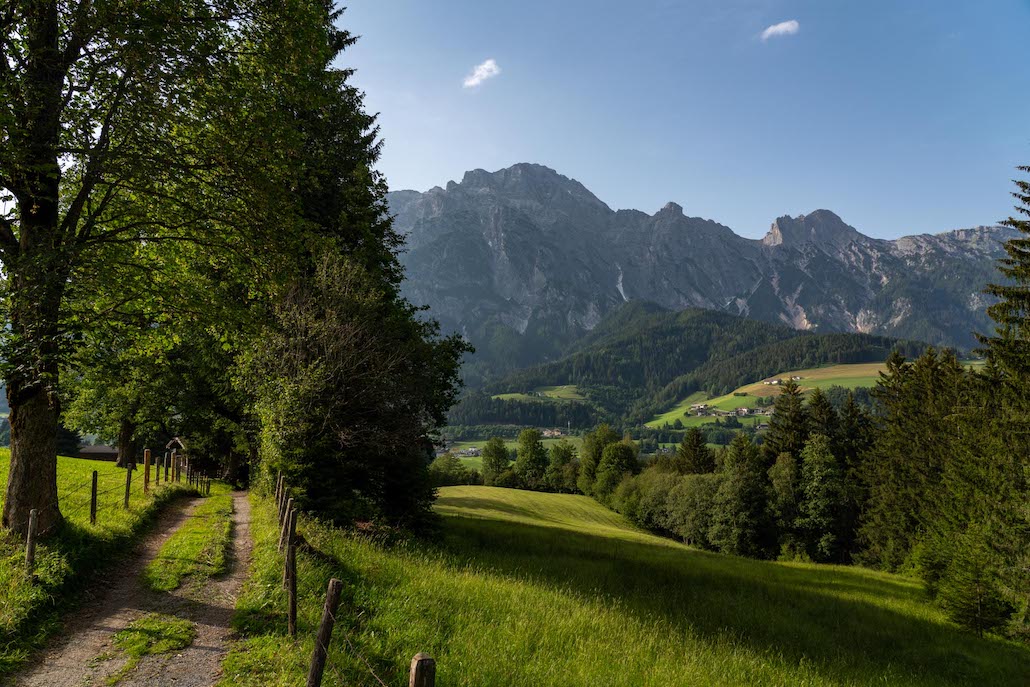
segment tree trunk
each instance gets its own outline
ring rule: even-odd
[[[11,457],[3,515],[3,525],[21,534],[26,533],[30,510],[38,509],[38,530],[45,533],[61,522],[61,515],[57,501],[56,460],[56,436],[59,412],[49,401],[46,393],[39,389],[18,401],[19,389],[9,386],[11,437]]]
[[[11,173],[18,203],[19,220],[16,252],[12,245],[5,259],[10,301],[10,327],[6,343],[7,382],[11,430],[11,456],[2,524],[20,533],[26,532],[30,510],[37,509],[39,531],[46,533],[62,520],[57,502],[56,433],[61,410],[57,394],[60,349],[63,343],[60,328],[60,313],[66,282],[70,273],[72,255],[61,229],[59,197],[61,171],[58,160],[62,90],[66,68],[62,56],[57,2],[30,3],[25,9],[27,58],[23,84],[25,119],[11,133],[10,147],[14,155]]]
[[[118,442],[118,452],[117,467],[123,467],[136,464],[137,446],[135,439],[136,424],[127,418],[123,418],[120,424]]]

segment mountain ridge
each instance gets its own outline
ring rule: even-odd
[[[982,288],[997,277],[995,262],[1011,232],[1001,227],[984,226],[883,239],[866,236],[830,210],[818,209],[804,215],[776,217],[763,239],[744,238],[715,220],[687,216],[680,205],[671,201],[652,215],[636,210],[614,210],[577,181],[539,164],[522,163],[494,172],[469,170],[461,180],[425,192],[397,191],[387,196],[397,229],[406,238],[407,250],[400,256],[409,277],[402,288],[410,301],[427,305],[446,330],[462,332],[480,351],[466,367],[472,381],[558,357],[619,304],[632,300],[650,301],[668,310],[707,308],[817,332],[836,331],[883,334],[966,349],[976,344],[972,332],[987,330]]]

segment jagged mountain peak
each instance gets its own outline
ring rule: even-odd
[[[839,216],[830,210],[818,209],[806,215],[802,214],[796,217],[784,216],[778,218],[772,224],[762,243],[767,246],[796,246],[806,243],[813,243],[824,246],[840,247],[857,240],[871,241],[871,239],[843,221]]]
[[[1003,229],[984,227],[889,241],[865,236],[829,209],[777,218],[763,240],[746,239],[716,221],[685,216],[681,205],[670,202],[652,215],[635,210],[613,211],[580,183],[545,166],[522,163],[492,172],[472,169],[459,181],[423,194],[408,191],[388,196],[397,229],[407,238],[406,252],[400,256],[409,276],[402,288],[406,296],[418,305],[427,305],[446,330],[463,332],[479,350],[475,358],[508,369],[552,358],[599,325],[604,316],[626,301],[645,300],[674,311],[702,308],[818,331],[851,331],[896,335],[941,345],[974,346],[973,331],[985,331],[983,287],[997,276],[995,261],[1002,253]]]
[[[565,176],[546,166],[532,163],[519,163],[491,172],[481,169],[467,171],[459,184],[449,183],[448,191],[459,190],[500,194],[513,199],[526,199],[542,202],[550,202],[562,197],[609,211],[609,207],[599,199],[578,181]]]

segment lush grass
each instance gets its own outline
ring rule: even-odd
[[[308,545],[299,553],[300,635],[295,645],[285,637],[285,606],[280,581],[282,559],[275,551],[275,512],[268,499],[256,499],[253,520],[257,540],[253,574],[238,605],[238,628],[243,637],[226,660],[223,685],[292,685],[305,671],[328,577],[338,577],[346,582],[324,685],[374,685],[373,671],[388,684],[403,684],[411,656],[422,650],[437,658],[439,685],[601,685],[1025,685],[1030,669],[1030,651],[999,639],[978,639],[955,628],[925,602],[921,586],[913,580],[855,568],[759,562],[700,552],[641,531],[586,497],[544,494],[484,487],[443,488],[437,507],[444,521],[436,544],[381,544],[302,518],[301,532]]]
[[[152,613],[143,616],[129,624],[126,628],[114,634],[115,645],[129,657],[125,664],[107,680],[107,685],[115,685],[136,667],[142,657],[180,650],[190,645],[196,636],[196,626],[190,621],[166,615]]]
[[[213,482],[210,497],[197,506],[190,517],[162,546],[156,558],[148,565],[143,574],[144,583],[155,591],[168,591],[178,588],[186,577],[201,579],[223,574],[227,571],[228,552],[231,542],[233,502],[230,488],[222,482]]]
[[[651,427],[662,427],[666,422],[671,425],[677,419],[681,419],[686,427],[706,423],[707,418],[685,418],[684,414],[688,412],[691,405],[704,402],[719,409],[729,411],[739,407],[756,407],[759,399],[778,395],[780,387],[762,383],[767,380],[758,381],[742,386],[723,396],[708,398],[702,393],[696,391],[667,411],[658,415],[646,424]],[[834,365],[784,372],[768,379],[788,379],[794,376],[801,376],[799,383],[803,391],[809,391],[815,388],[825,389],[835,385],[851,389],[863,387],[874,387],[879,378],[879,373],[887,368],[884,363]],[[689,420],[696,424],[687,424]]]
[[[533,389],[532,393],[508,393],[496,394],[491,398],[505,400],[537,401],[558,400],[585,400],[585,398],[579,391],[577,385],[559,385],[557,386],[543,386]]]
[[[188,491],[181,485],[152,487],[150,494],[144,496],[142,466],[133,474],[129,510],[123,508],[125,470],[116,467],[114,463],[61,457],[58,461],[58,488],[61,511],[67,522],[58,533],[43,539],[37,548],[35,581],[29,580],[24,571],[24,542],[7,533],[0,533],[0,676],[10,671],[25,659],[32,647],[37,645],[55,626],[62,602],[95,570],[116,560],[146,528],[161,504]],[[96,526],[89,524],[91,473],[98,470],[98,509]],[[6,484],[9,452],[4,448],[0,452],[0,484]]]
[[[544,386],[534,389],[534,392],[551,398],[567,400],[585,400],[585,398],[576,385],[562,385],[560,386]]]
[[[757,407],[759,398],[775,397],[780,391],[779,385],[766,385],[762,379],[738,388],[726,395],[710,398],[704,392],[695,392],[680,401],[667,411],[656,416],[645,425],[660,428],[666,423],[672,425],[676,419],[680,419],[686,427],[709,423],[715,420],[707,418],[688,418],[684,416],[693,404],[704,402],[718,409],[728,411],[741,407]],[[874,387],[878,381],[880,372],[886,372],[886,363],[864,363],[832,365],[784,372],[769,378],[785,380],[795,376],[802,377],[798,383],[804,392],[817,388],[826,389],[832,386],[839,386],[849,389]],[[984,366],[983,360],[967,360],[962,362],[966,367],[976,368]]]

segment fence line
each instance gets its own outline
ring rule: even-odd
[[[290,490],[283,474],[278,472],[274,496],[277,509],[279,537],[278,551],[284,554],[284,566],[283,583],[287,591],[287,623],[289,635],[296,640],[297,568],[296,563],[298,510],[294,505],[295,501],[289,494]],[[350,682],[330,660],[330,646],[343,584],[341,580],[333,578],[328,581],[321,620],[315,637],[315,643],[306,680],[306,687],[320,687],[327,667],[343,685]],[[411,659],[409,671],[409,687],[435,687],[436,661],[427,654],[420,652]],[[371,676],[383,687],[388,687],[375,671],[370,661],[355,647],[347,633],[343,631],[343,639],[346,649],[365,666]]]
[[[15,529],[26,529],[25,555],[27,575],[32,579],[34,575],[36,542],[67,520],[67,516],[80,513],[85,507],[90,507],[90,526],[95,526],[97,521],[97,513],[111,509],[118,509],[118,504],[100,504],[100,497],[124,489],[122,510],[128,510],[130,505],[132,473],[136,468],[136,463],[129,463],[125,465],[126,473],[124,487],[120,482],[102,490],[98,490],[99,470],[92,471],[90,480],[62,494],[58,493],[54,500],[39,508],[31,509],[29,516],[24,522],[19,522]],[[192,481],[188,483],[203,495],[210,495],[212,478],[204,472],[191,469],[188,474]],[[39,515],[53,508],[58,508],[63,501],[66,505],[61,518],[42,530],[37,527]],[[67,504],[68,498],[87,488],[91,488],[89,503]],[[149,492],[149,460],[150,449],[145,449],[144,481],[142,491],[145,497]],[[173,482],[181,483],[181,470],[176,470]],[[184,458],[176,451],[171,454],[180,463]],[[164,486],[168,486],[167,479]]]

